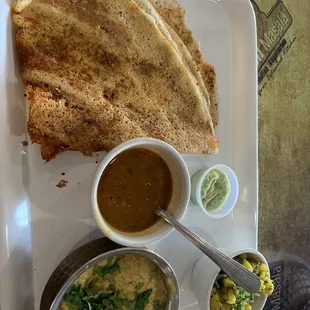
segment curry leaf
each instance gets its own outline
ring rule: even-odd
[[[143,282],[139,282],[136,286],[136,290],[139,291],[144,285],[144,283]]]
[[[93,274],[96,275],[103,277],[108,274],[111,274],[119,270],[119,266],[118,264],[114,264],[110,266],[100,266],[98,265],[93,268]]]
[[[137,295],[136,300],[135,310],[144,310],[145,304],[146,306],[149,302],[149,298],[152,293],[152,289],[147,290]]]
[[[137,294],[134,300],[130,300],[124,297],[123,293],[119,290],[116,290],[112,287],[110,287],[106,290],[102,290],[94,292],[90,289],[92,280],[86,282],[88,282],[86,287],[82,287],[81,285],[72,285],[64,297],[66,304],[70,310],[118,310],[122,309],[131,310],[144,310],[145,306],[149,303],[149,298],[152,293],[152,289],[147,290],[141,293]],[[116,260],[112,265],[102,266],[95,271],[101,274],[108,274],[111,272],[115,272],[119,267]],[[144,284],[139,282],[137,286],[140,290]],[[165,308],[155,308],[157,310],[161,310]]]
[[[119,270],[120,267],[118,263],[122,258],[123,257],[117,257],[112,265],[113,258],[109,258],[107,264],[103,266],[97,265],[96,264],[93,268],[93,275],[97,275],[103,277],[108,274],[111,274]]]
[[[127,300],[120,298],[120,294],[119,291],[105,290],[100,291],[94,294],[86,288],[82,288],[79,284],[78,286],[73,285],[67,293],[65,294],[64,299],[70,310],[96,310],[111,309],[118,310],[122,308],[122,306]],[[134,308],[131,309],[134,310]]]
[[[70,290],[70,291],[65,294],[64,297],[64,301],[71,305],[72,306],[74,306],[78,308],[82,306],[83,303],[81,293],[80,295],[80,290],[81,286],[79,285],[77,286],[73,285]]]

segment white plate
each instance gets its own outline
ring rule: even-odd
[[[9,0],[0,0],[0,143],[1,147],[0,214],[0,300],[1,310],[28,310],[38,309],[42,291],[49,276],[56,266],[71,250],[88,241],[99,236],[91,212],[89,196],[92,177],[96,167],[97,158],[83,157],[78,153],[68,152],[60,155],[54,160],[46,164],[42,161],[38,144],[24,147],[21,142],[26,139],[26,107],[23,88],[16,59],[10,14]],[[236,246],[257,248],[257,78],[255,17],[249,0],[181,0],[188,13],[188,23],[201,45],[206,59],[216,67],[220,97],[220,123],[217,133],[221,143],[220,152],[217,156],[206,157],[189,155],[184,156],[191,173],[206,166],[218,163],[226,164],[232,167],[238,176],[240,185],[240,196],[234,212],[223,219],[213,220],[206,217],[198,207],[190,205],[184,223],[218,246],[223,247]],[[199,309],[190,288],[189,276],[193,265],[200,254],[183,238],[174,232],[164,241],[152,247],[171,262],[181,283],[181,309]],[[69,181],[67,187],[60,189],[55,186],[62,178]]]

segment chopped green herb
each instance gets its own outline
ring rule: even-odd
[[[88,289],[84,288],[79,285],[73,285],[67,293],[65,294],[64,299],[68,305],[70,310],[99,310],[103,309],[104,303],[108,303],[111,298],[115,295],[115,292],[107,291],[101,291],[94,294]]]
[[[145,305],[149,303],[149,298],[152,293],[152,289],[150,289],[148,290],[143,292],[137,295],[136,299],[135,310],[144,310]]]
[[[227,278],[227,275],[225,274],[219,274],[216,279],[214,285],[217,289],[218,288],[220,287],[219,282],[221,279],[226,278]]]
[[[65,294],[64,297],[65,302],[66,302],[71,306],[76,307],[79,309],[83,304],[82,296],[83,294],[83,289],[80,285],[76,286],[73,285],[70,290],[70,291]]]
[[[96,265],[93,267],[93,275],[97,275],[103,277],[108,274],[111,274],[119,270],[120,267],[118,263],[123,257],[117,257],[112,265],[113,257],[112,260],[110,258],[110,263],[108,259],[108,263],[105,265],[104,266]]]
[[[96,293],[92,293],[88,288],[84,288],[80,285],[72,285],[69,291],[65,294],[64,299],[68,306],[70,310],[105,310],[103,309],[120,310],[124,306],[128,310],[144,310],[145,306],[149,303],[149,298],[152,293],[152,289],[147,290],[137,295],[135,299],[131,301],[127,299],[122,296],[122,292],[118,290],[102,290]]]
[[[244,308],[244,304],[243,301],[239,303],[237,310],[242,310]]]
[[[88,290],[79,286],[75,286],[73,285],[69,291],[65,294],[64,299],[68,305],[70,310],[98,310],[109,309],[118,310],[125,306],[129,310],[135,310],[136,300],[130,301],[120,296],[122,294],[118,291],[101,291],[93,294]]]
[[[119,270],[119,266],[118,264],[114,264],[110,266],[102,266],[96,265],[93,269],[93,273],[94,275],[98,275],[102,277],[103,277],[108,274],[111,274]]]
[[[112,264],[114,257],[112,256],[110,257],[108,257],[107,261],[107,265],[112,265]]]
[[[139,291],[144,285],[144,283],[143,282],[139,282],[136,286],[136,290]]]

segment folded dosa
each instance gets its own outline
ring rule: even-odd
[[[219,111],[218,106],[219,102],[217,82],[216,73],[214,67],[208,63],[203,60],[201,51],[198,42],[194,38],[191,31],[188,28],[186,24],[186,13],[183,7],[175,0],[149,0],[160,15],[163,19],[175,32],[178,35],[189,51],[197,65],[209,95],[210,99],[210,112],[214,127],[218,125],[219,117]]]
[[[124,141],[139,137],[152,137],[161,139],[171,144],[182,153],[196,153],[215,154],[218,149],[218,142],[215,138],[208,105],[197,80],[189,73],[189,69],[180,53],[158,27],[158,21],[144,11],[136,2],[128,0],[32,0],[20,0],[13,5],[13,19],[16,26],[16,44],[23,80],[26,85],[29,109],[28,132],[33,142],[41,144],[42,158],[48,160],[54,158],[57,153],[66,150],[76,150],[87,154],[102,150],[109,150]]]
[[[188,74],[194,81],[200,90],[205,102],[206,108],[206,113],[209,119],[210,125],[213,131],[213,123],[212,118],[209,111],[210,105],[210,97],[205,85],[198,66],[191,54],[180,38],[174,30],[162,19],[149,0],[135,0],[135,2],[139,4],[140,7],[156,21],[157,26],[162,33],[165,37],[171,44],[175,50],[179,55],[181,57],[184,64],[188,70]],[[214,131],[211,132],[214,134]]]

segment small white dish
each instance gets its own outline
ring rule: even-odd
[[[197,205],[202,209],[204,213],[213,218],[220,218],[224,217],[230,213],[233,209],[237,201],[239,193],[239,187],[238,180],[233,170],[229,167],[225,165],[221,164],[217,164],[207,169],[199,170],[192,176],[191,181],[191,199],[193,203]],[[223,204],[218,209],[211,211],[207,210],[204,206],[202,202],[201,195],[201,188],[204,180],[208,173],[215,169],[218,169],[225,173],[228,179],[230,186],[230,191],[227,198]]]
[[[188,205],[190,197],[190,176],[186,165],[180,154],[170,145],[160,140],[149,138],[140,138],[127,141],[112,149],[104,158],[96,171],[92,187],[91,200],[93,215],[101,231],[110,239],[115,242],[126,246],[135,247],[142,247],[161,240],[173,231],[173,228],[161,219],[153,226],[141,232],[132,233],[128,233],[117,230],[106,222],[101,213],[97,201],[97,196],[98,186],[102,173],[111,161],[120,153],[131,148],[142,148],[150,150],[156,153],[164,159],[168,166],[172,175],[173,189],[171,199],[167,211],[170,215],[174,216],[177,220],[181,221]]]
[[[198,301],[199,305],[201,309],[210,310],[210,304],[211,292],[216,278],[220,271],[220,268],[214,263],[204,254],[197,262],[193,269],[192,278],[192,285],[194,293]],[[259,262],[263,262],[267,266],[269,271],[268,263],[265,258],[261,253],[256,250],[252,249],[219,249],[230,257],[233,258],[241,254],[248,254],[248,256],[255,261]],[[255,296],[253,305],[251,304],[253,310],[262,310],[267,300],[266,296],[260,293],[260,297]]]

